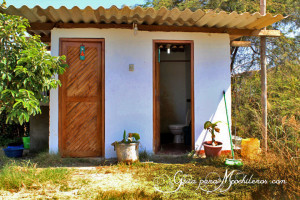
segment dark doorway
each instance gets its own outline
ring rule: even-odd
[[[155,87],[154,96],[154,149],[155,153],[180,154],[190,151],[194,148],[193,125],[194,116],[193,87],[193,41],[155,41],[154,46],[155,46],[154,89]]]

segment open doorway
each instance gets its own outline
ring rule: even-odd
[[[194,71],[193,58],[194,56],[193,41],[185,41],[155,40],[154,43],[154,120],[154,153],[173,154],[181,154],[194,149],[194,98],[194,87],[193,83]]]

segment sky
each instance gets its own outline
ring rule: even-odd
[[[7,6],[12,5],[13,5],[18,8],[24,5],[25,5],[30,8],[34,7],[34,6],[38,5],[43,8],[45,8],[49,6],[53,6],[55,8],[60,8],[58,7],[64,6],[68,8],[73,8],[71,7],[77,6],[80,8],[85,8],[86,6],[90,6],[93,8],[97,8],[100,6],[107,8],[112,7],[110,6],[115,5],[119,8],[120,8],[124,5],[130,6],[134,6],[136,4],[143,4],[147,1],[145,0],[6,0]]]

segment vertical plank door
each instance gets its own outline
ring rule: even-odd
[[[104,156],[104,134],[103,95],[103,74],[102,49],[103,41],[99,39],[60,39],[60,54],[66,56],[66,60],[69,66],[64,74],[60,76],[60,78],[62,85],[59,89],[59,146],[60,152],[63,157],[93,157]],[[80,46],[84,44],[85,50],[85,59],[80,61]]]

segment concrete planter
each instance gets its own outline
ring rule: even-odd
[[[135,162],[139,160],[139,142],[135,142],[137,143],[115,143],[114,146],[115,150],[117,154],[118,161],[121,162],[131,163]]]

